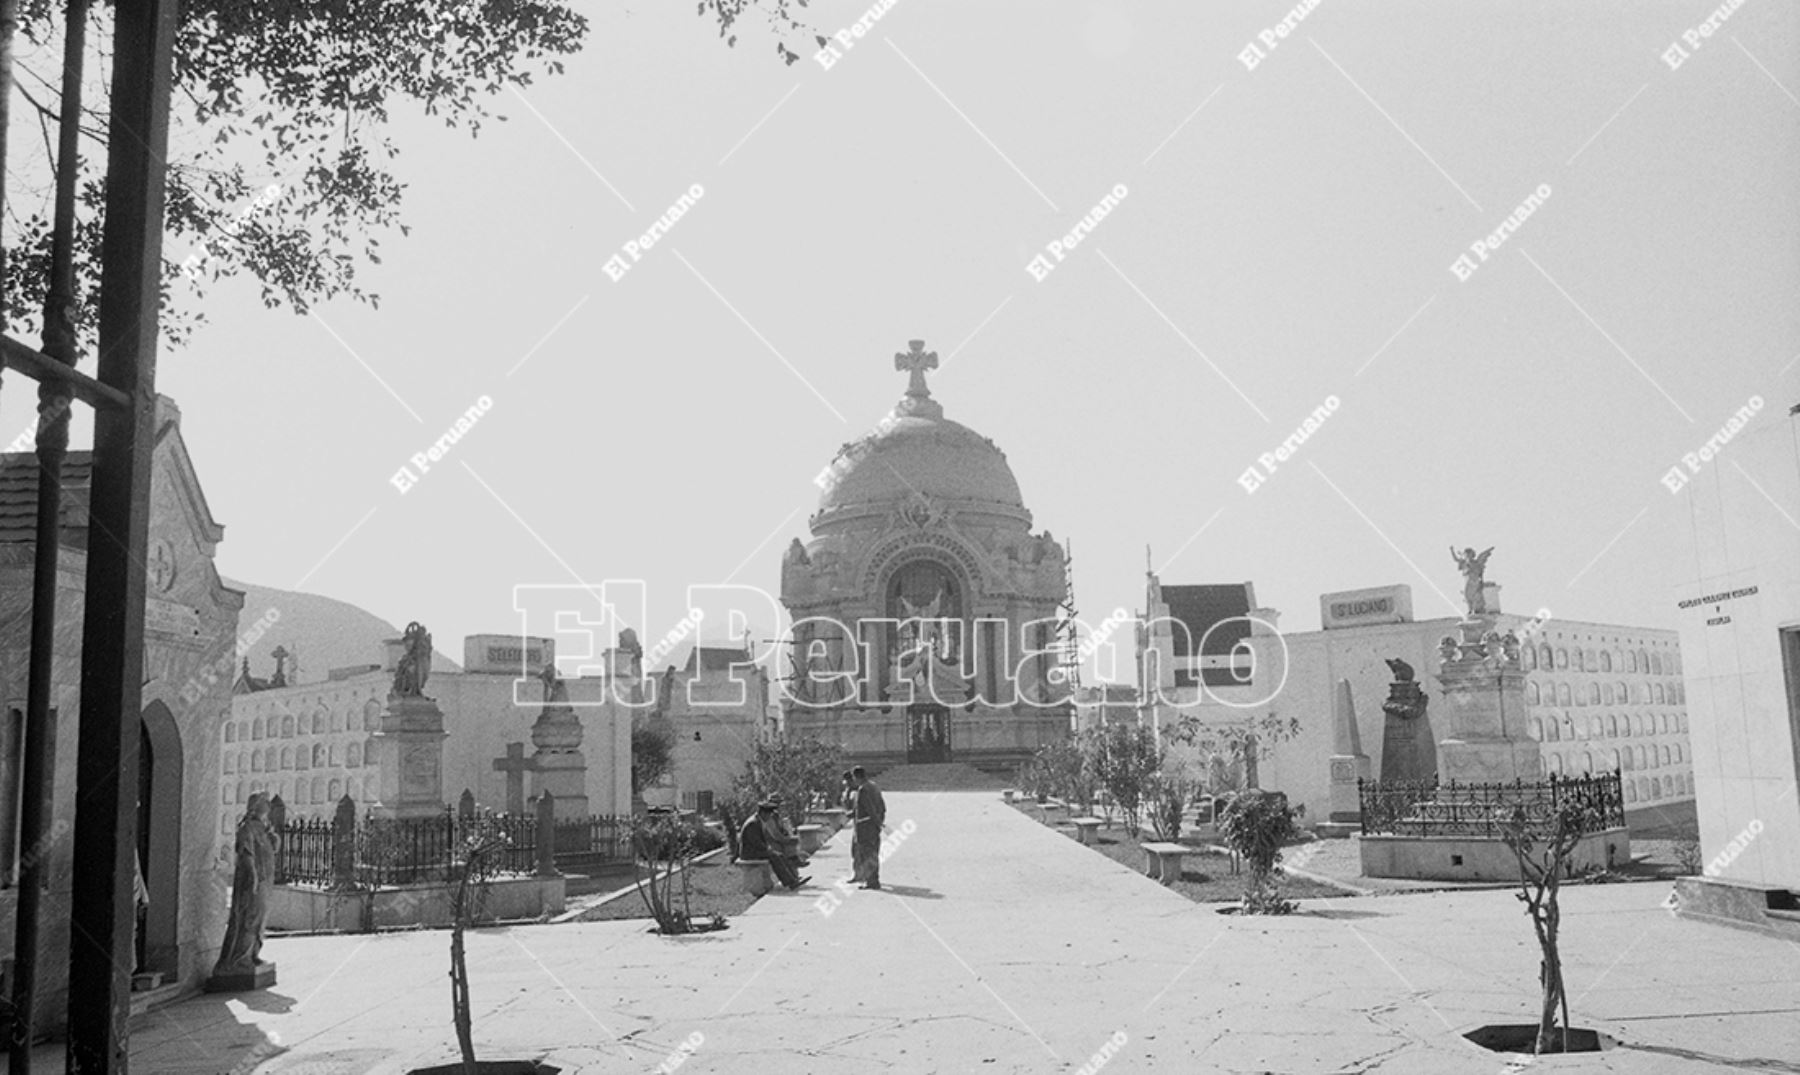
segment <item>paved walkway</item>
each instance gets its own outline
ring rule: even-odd
[[[1488,1022],[1531,1022],[1538,957],[1527,918],[1509,892],[1471,892],[1307,903],[1308,915],[1246,920],[1191,903],[1005,806],[991,793],[891,794],[889,827],[917,826],[884,866],[885,893],[851,890],[828,916],[815,895],[772,893],[720,934],[671,940],[649,935],[641,921],[484,930],[469,937],[477,1046],[485,1058],[542,1057],[569,1073],[652,1072],[686,1041],[697,1042],[681,1073],[1077,1072],[1110,1040],[1124,1042],[1101,1068],[1113,1072],[1496,1073],[1524,1068],[1461,1042],[1459,1033]],[[1630,1048],[1543,1061],[1559,1070],[1639,1072],[1800,1071],[1800,945],[1675,918],[1659,906],[1667,887],[1641,884],[1574,888],[1564,895],[1565,955],[1576,1023],[1620,1036]],[[274,940],[281,984],[263,995],[197,998],[158,1012],[133,1036],[133,1072],[384,1075],[454,1058],[447,978],[447,932]],[[847,872],[847,831],[814,857],[815,885]]]

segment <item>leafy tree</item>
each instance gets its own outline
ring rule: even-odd
[[[784,816],[796,827],[805,823],[806,812],[815,796],[828,797],[840,783],[845,764],[842,746],[809,736],[788,735],[784,733],[757,740],[745,770],[734,782],[734,798],[740,818],[755,813],[756,804],[774,794],[782,795]]]
[[[1241,909],[1248,914],[1288,914],[1297,904],[1282,897],[1278,880],[1282,846],[1297,833],[1295,819],[1303,809],[1290,806],[1285,794],[1252,789],[1236,795],[1224,810],[1219,823],[1221,835],[1228,847],[1243,857],[1248,874]]]
[[[563,58],[582,48],[590,25],[571,0],[188,0],[180,7],[167,179],[162,327],[170,342],[182,343],[204,320],[200,305],[208,285],[230,273],[246,271],[259,281],[263,304],[301,312],[340,294],[377,306],[380,297],[359,282],[359,263],[379,264],[381,236],[408,231],[400,216],[404,187],[390,168],[399,151],[387,132],[391,109],[412,107],[474,135],[492,118],[486,99],[563,70]],[[17,335],[39,327],[50,262],[50,183],[44,181],[39,210],[21,212],[17,192],[9,190],[7,227],[14,229],[5,268],[5,313]],[[47,153],[61,100],[60,65],[63,5],[49,0],[20,0],[19,33],[28,46],[16,60],[16,92],[39,117]],[[90,339],[97,319],[105,152],[89,152],[81,158],[81,206],[75,254],[79,332]],[[764,8],[778,34],[799,30],[787,0],[700,0],[700,15],[715,18],[730,45],[747,10]],[[104,107],[86,107],[85,137],[104,148],[108,120]],[[9,176],[49,174],[49,160],[27,161],[17,152],[7,162]],[[89,40],[108,40],[110,11],[96,3]],[[787,63],[798,57],[777,45]]]
[[[1604,785],[1597,781],[1579,781],[1564,785],[1559,798],[1549,815],[1534,814],[1520,803],[1498,818],[1504,843],[1514,852],[1520,871],[1520,892],[1515,895],[1526,905],[1540,949],[1541,1008],[1534,1053],[1567,1052],[1568,1003],[1559,950],[1560,908],[1560,883],[1570,873],[1572,855],[1584,836],[1605,829],[1607,816]],[[1562,1034],[1556,1034],[1559,1009]]]
[[[1094,780],[1105,790],[1121,812],[1126,831],[1135,837],[1141,830],[1141,809],[1155,775],[1162,766],[1163,754],[1152,728],[1128,724],[1118,724],[1091,729],[1084,735],[1083,746]]]
[[[1220,724],[1205,722],[1192,715],[1184,717],[1164,734],[1168,742],[1190,746],[1198,751],[1209,792],[1216,795],[1240,791],[1257,786],[1256,771],[1258,762],[1272,757],[1276,746],[1297,736],[1302,729],[1299,717],[1283,718],[1272,710],[1257,717],[1247,717],[1242,723]],[[1221,780],[1220,773],[1230,774]]]
[[[1046,793],[1057,796],[1067,803],[1079,804],[1084,812],[1090,807],[1093,797],[1094,783],[1087,756],[1078,743],[1070,740],[1043,746],[1035,754],[1032,760]]]
[[[655,785],[674,769],[674,736],[666,724],[638,721],[633,724],[631,741],[632,757],[632,783],[634,796],[640,796],[644,790]]]
[[[1146,784],[1147,807],[1153,829],[1158,839],[1172,841],[1179,839],[1184,813],[1201,785],[1192,751],[1184,751],[1179,744],[1164,749],[1162,765]]]

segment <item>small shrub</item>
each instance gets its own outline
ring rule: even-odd
[[[697,820],[687,820],[668,815],[652,816],[643,820],[644,843],[639,844],[639,854],[643,857],[664,860],[677,857],[677,847],[683,849],[690,858],[725,845],[725,838]]]
[[[1686,876],[1695,876],[1701,872],[1703,856],[1702,847],[1698,839],[1686,838],[1674,841],[1674,854],[1682,874]]]
[[[689,872],[686,868],[695,854],[695,825],[672,815],[655,815],[633,819],[632,840],[638,871],[633,881],[657,925],[658,931],[664,934],[688,933],[693,930],[689,900]],[[675,887],[678,878],[681,887],[679,908],[676,904]]]
[[[1295,821],[1303,809],[1290,806],[1284,793],[1249,790],[1235,796],[1219,817],[1219,829],[1225,844],[1244,859],[1247,874],[1246,887],[1241,906],[1245,914],[1287,914],[1296,909],[1297,904],[1282,897],[1278,880],[1282,846],[1297,833]]]

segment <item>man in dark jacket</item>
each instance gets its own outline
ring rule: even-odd
[[[852,778],[855,790],[853,858],[860,858],[856,873],[865,889],[879,890],[881,886],[879,875],[881,835],[885,820],[885,803],[879,788],[869,780],[863,767],[859,766],[852,769]]]
[[[792,866],[769,846],[766,835],[765,824],[774,824],[775,807],[766,802],[759,805],[757,815],[747,818],[739,832],[739,861],[764,860],[768,862],[776,878],[790,891],[799,889],[811,878],[799,876]]]

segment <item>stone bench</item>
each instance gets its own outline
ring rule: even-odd
[[[1079,842],[1085,845],[1091,845],[1095,843],[1098,829],[1102,823],[1102,819],[1090,816],[1069,819],[1077,829]]]
[[[1014,789],[1005,789],[1003,792],[1003,798],[1006,803],[1011,803],[1014,801],[1016,793]]]
[[[826,827],[821,824],[806,824],[798,827],[796,831],[799,841],[799,851],[802,856],[812,856],[824,843],[829,834]]]
[[[846,823],[848,811],[842,807],[808,810],[806,817],[808,823],[826,826],[833,832],[843,828]]]
[[[732,863],[740,869],[744,891],[748,894],[759,897],[771,891],[774,886],[774,877],[772,869],[768,861],[759,859],[753,860],[735,859]]]
[[[1145,875],[1168,885],[1179,879],[1182,871],[1184,855],[1197,853],[1197,849],[1187,845],[1169,842],[1145,842],[1141,846],[1146,856]]]

